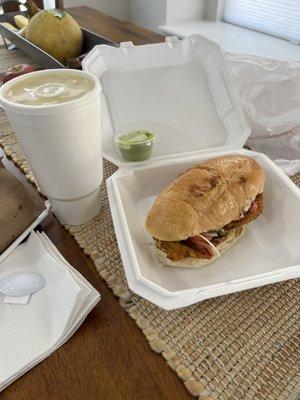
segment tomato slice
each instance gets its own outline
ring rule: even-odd
[[[251,214],[255,214],[254,215],[258,213],[259,206],[257,202],[255,201],[253,201],[249,209],[249,211]]]
[[[188,246],[194,249],[199,251],[203,256],[211,257],[213,256],[213,252],[212,248],[208,242],[207,242],[201,237],[197,235],[198,236],[189,237],[186,242]]]

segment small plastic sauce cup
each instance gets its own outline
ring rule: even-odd
[[[127,161],[135,162],[144,161],[150,158],[153,149],[153,145],[155,140],[155,134],[151,132],[144,130],[136,130],[130,132],[119,135],[115,140],[118,146],[123,158]]]

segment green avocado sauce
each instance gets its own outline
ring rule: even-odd
[[[151,132],[143,130],[134,131],[119,135],[116,140],[118,146],[123,158],[127,161],[137,162],[146,160],[150,157],[152,153],[153,145],[155,138],[155,134]]]

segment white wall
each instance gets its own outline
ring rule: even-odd
[[[158,25],[166,25],[166,13],[167,5],[166,0],[129,0],[129,13],[131,21],[136,24],[155,31],[158,31]]]
[[[129,20],[129,0],[64,0],[64,8],[76,6],[87,6],[104,12],[118,18],[125,20]]]
[[[157,26],[171,24],[181,21],[188,21],[192,19],[202,19],[205,13],[205,0],[129,0],[129,12],[131,21],[136,24],[155,31],[160,32]]]
[[[181,22],[193,20],[198,20],[203,18],[205,13],[205,0],[163,0],[167,3],[166,24],[172,24],[177,22]]]

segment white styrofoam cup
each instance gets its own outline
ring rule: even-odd
[[[25,155],[32,169],[34,175],[42,191],[49,199],[56,215],[62,223],[73,225],[85,223],[99,213],[101,207],[99,192],[103,175],[100,106],[100,85],[98,79],[89,73],[81,71],[73,71],[75,73],[91,79],[94,83],[94,88],[78,99],[63,103],[39,106],[32,106],[15,103],[6,99],[3,94],[11,87],[30,76],[52,73],[67,73],[64,69],[38,71],[17,77],[3,85],[0,90],[0,101],[21,144]]]

